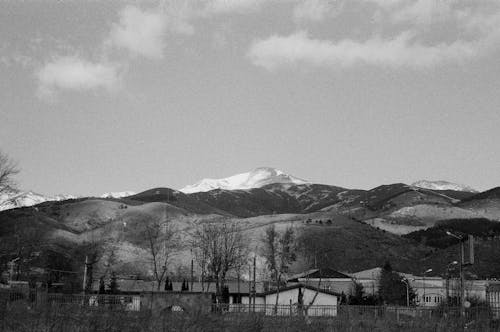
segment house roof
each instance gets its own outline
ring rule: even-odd
[[[383,268],[381,267],[376,267],[371,269],[360,271],[353,273],[349,274],[354,278],[359,279],[377,279],[379,278]],[[422,278],[422,277],[414,275],[410,273],[406,273],[397,271],[393,271],[404,277],[407,279],[417,279]],[[430,276],[429,275],[424,278],[431,280],[431,279],[438,280],[442,279],[443,278]]]
[[[351,276],[360,279],[377,279],[379,276],[381,272],[382,268],[380,267],[375,267],[375,268],[359,271],[351,274]]]
[[[339,297],[341,296],[341,294],[323,289],[318,288],[313,286],[301,283],[297,283],[299,284],[295,284],[285,287],[279,289],[280,293],[281,292],[298,288],[304,288],[326,294],[333,295]],[[263,292],[259,294],[256,295],[258,296],[264,296],[276,293],[279,291],[277,289],[276,289],[265,292]]]
[[[297,282],[301,279],[309,278],[312,279],[351,279],[351,277],[343,273],[337,271],[330,268],[324,268],[322,269],[315,269],[309,270],[292,276],[287,280],[290,282]]]
[[[123,292],[146,292],[157,291],[157,286],[156,281],[151,281],[139,279],[117,279],[118,289]],[[238,280],[228,280],[225,284],[229,289],[230,294],[249,294],[249,285],[251,286],[250,282],[242,280],[239,283],[239,293],[238,290]],[[191,289],[191,282],[188,281],[189,292],[206,292],[215,293],[215,282],[205,282],[204,285],[204,289],[203,289],[200,281],[193,281],[193,286]],[[181,291],[182,281],[172,281],[173,291]],[[263,282],[256,282],[256,292],[259,293],[264,291],[264,286]],[[98,292],[99,286],[99,280],[94,280],[93,285],[93,290]],[[164,292],[164,281],[160,287],[160,291]],[[106,287],[108,283],[106,280]]]

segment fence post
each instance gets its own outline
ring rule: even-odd
[[[292,315],[292,301],[293,300],[289,299],[289,313],[291,317]]]

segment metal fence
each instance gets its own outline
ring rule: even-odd
[[[285,305],[263,304],[214,304],[209,307],[205,304],[197,305],[214,313],[225,314],[258,314],[266,316],[288,317],[292,316],[297,317],[303,316],[316,317],[336,317],[340,319],[368,320],[377,319],[387,319],[401,321],[409,321],[414,319],[457,318],[462,317],[468,320],[487,320],[500,318],[500,307],[482,306],[467,308],[441,306],[437,307],[370,306],[344,305],[335,306],[325,305],[299,305],[295,304]],[[79,294],[57,294],[42,292],[0,291],[0,304],[12,305],[25,304],[30,307],[65,306],[82,306],[92,309],[107,309],[131,311],[151,310],[153,303],[152,298],[148,298],[147,294],[135,294],[131,295],[121,294],[117,295]],[[173,305],[171,310],[175,312]]]
[[[140,295],[136,295],[82,294],[66,294],[39,292],[27,292],[5,291],[0,291],[0,302],[8,303],[8,305],[24,303],[28,303],[32,305],[52,306],[71,305],[83,306],[91,308],[105,308],[121,309],[131,311],[139,311],[141,308],[141,302]]]
[[[241,313],[255,313],[270,316],[299,316],[322,317],[336,317],[340,319],[368,320],[379,319],[385,319],[401,321],[407,321],[415,319],[425,319],[456,318],[463,317],[468,320],[494,319],[500,317],[500,309],[488,307],[474,307],[463,310],[459,307],[436,307],[432,308],[426,307],[383,306],[340,305],[336,306],[323,305],[299,306],[297,304],[287,305],[259,304],[213,304],[212,311],[224,314]]]
[[[212,312],[227,313],[256,313],[265,315],[284,316],[317,316],[324,317],[326,316],[333,317],[337,315],[337,306],[329,305],[299,305],[295,304],[287,305],[259,304],[228,304],[221,303],[212,305]]]

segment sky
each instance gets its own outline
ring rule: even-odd
[[[26,1],[0,0],[0,150],[16,160],[22,172],[16,177],[20,188],[46,194],[98,195],[110,191],[140,191],[155,187],[180,188],[204,178],[221,178],[262,166],[274,167],[309,181],[352,188],[368,189],[383,184],[422,180],[448,180],[484,190],[500,185],[500,92],[500,0],[197,0],[143,1]]]

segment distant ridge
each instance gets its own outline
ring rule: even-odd
[[[49,196],[40,194],[30,191],[9,190],[10,191],[0,194],[0,211],[5,210],[26,206],[31,206],[39,204],[48,201],[59,201],[76,198],[76,196],[70,195],[61,195]]]
[[[417,187],[425,189],[436,190],[450,190],[457,191],[470,192],[477,193],[478,191],[469,186],[454,183],[440,180],[439,181],[419,180],[421,181],[414,182],[411,186]]]
[[[123,191],[121,192],[113,192],[103,193],[105,194],[101,195],[101,198],[123,198],[129,196],[135,195],[137,193],[133,191]]]
[[[297,185],[310,183],[308,181],[295,177],[282,171],[281,170],[269,167],[259,167],[249,172],[234,175],[226,178],[218,179],[203,179],[195,184],[186,186],[179,191],[186,193],[205,192],[216,189],[232,190],[245,189],[260,188],[266,185],[277,183],[286,184],[293,184]]]

